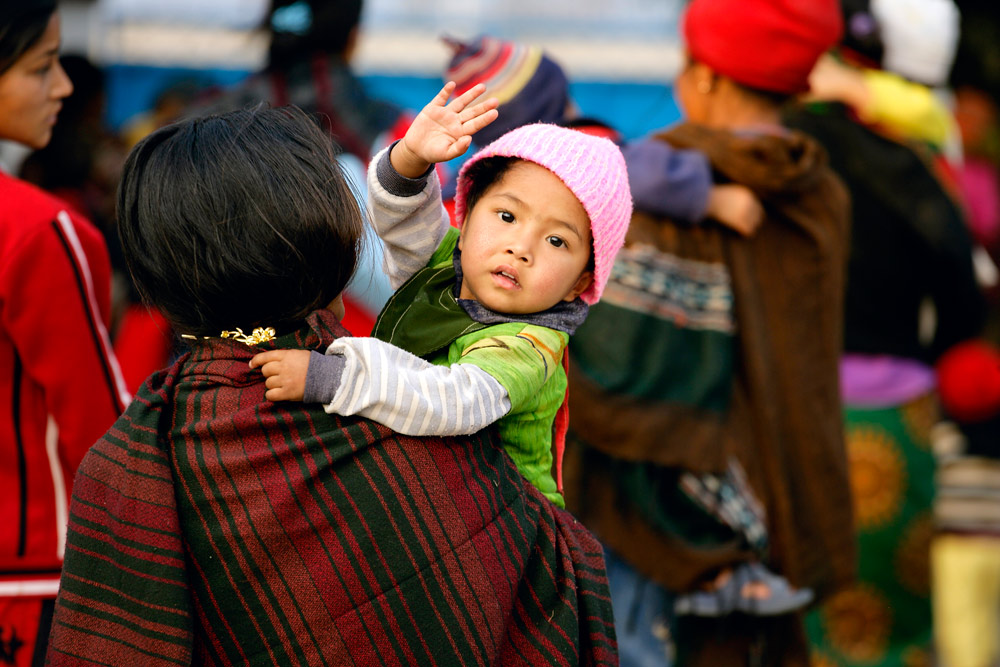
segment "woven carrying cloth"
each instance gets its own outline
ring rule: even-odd
[[[368,420],[325,415],[319,406],[265,402],[263,377],[246,364],[257,350],[289,347],[322,350],[345,332],[327,310],[311,314],[305,328],[254,348],[223,339],[200,344],[170,368],[150,378],[126,412],[86,456],[76,479],[70,513],[68,544],[48,657],[50,664],[111,664],[466,665],[614,665],[618,659],[601,545],[568,514],[556,509],[523,480],[490,431],[462,439],[406,438]]]

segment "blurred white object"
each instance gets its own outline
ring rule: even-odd
[[[10,174],[16,174],[19,169],[22,162],[31,151],[27,146],[10,141],[0,141],[0,170]]]
[[[982,246],[977,244],[973,250],[973,265],[978,283],[984,288],[991,288],[997,285],[1000,280],[1000,271],[988,253]]]
[[[244,29],[252,29],[259,26],[269,7],[269,0],[169,0],[169,2],[150,0],[99,0],[101,13],[105,20],[112,22],[148,22],[195,25],[203,27],[220,27]]]
[[[884,48],[882,67],[914,81],[935,87],[946,84],[956,53],[960,31],[960,16],[959,9],[952,0],[871,0],[871,11],[878,24]]]

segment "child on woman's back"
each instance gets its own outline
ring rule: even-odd
[[[524,476],[554,503],[564,504],[551,470],[553,437],[559,457],[567,381],[562,359],[568,339],[600,296],[631,217],[632,204],[625,163],[619,148],[611,141],[551,125],[537,124],[514,129],[472,157],[459,174],[455,215],[462,224],[461,232],[451,226],[443,207],[433,164],[459,156],[469,147],[471,135],[496,118],[495,100],[469,106],[485,89],[480,84],[447,104],[455,84],[449,83],[415,120],[403,139],[373,159],[368,175],[375,225],[387,248],[386,267],[396,292],[377,321],[373,338],[340,338],[322,355],[293,350],[266,351],[251,360],[267,376],[268,399],[321,401],[331,413],[364,415],[408,435],[473,433],[497,421],[506,449]]]

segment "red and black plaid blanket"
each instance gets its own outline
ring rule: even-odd
[[[347,334],[324,310],[310,316],[308,328],[253,349],[224,339],[198,345],[169,369],[150,378],[126,412],[87,455],[75,479],[65,562],[48,654],[49,664],[165,665],[169,664],[410,665],[617,665],[616,643],[601,546],[572,516],[555,508],[523,479],[490,432],[458,439],[406,438],[368,420],[327,416],[318,406],[264,401],[263,377],[246,364],[255,351],[277,346],[323,350],[336,336]]]

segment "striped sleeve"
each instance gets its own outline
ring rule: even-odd
[[[442,203],[440,184],[435,172],[431,171],[426,178],[418,179],[406,179],[395,172],[388,160],[389,147],[378,154],[371,162],[368,173],[368,191],[373,223],[385,247],[383,267],[393,289],[398,288],[415,273],[425,266],[451,226],[449,217]]]
[[[383,341],[372,338],[341,338],[332,344],[326,353],[344,355],[345,361],[341,382],[332,401],[324,406],[327,412],[342,415],[360,415],[383,424],[404,435],[458,435],[475,433],[495,422],[509,412],[511,404],[506,391],[490,374],[471,364],[456,365],[451,367],[437,366]]]

